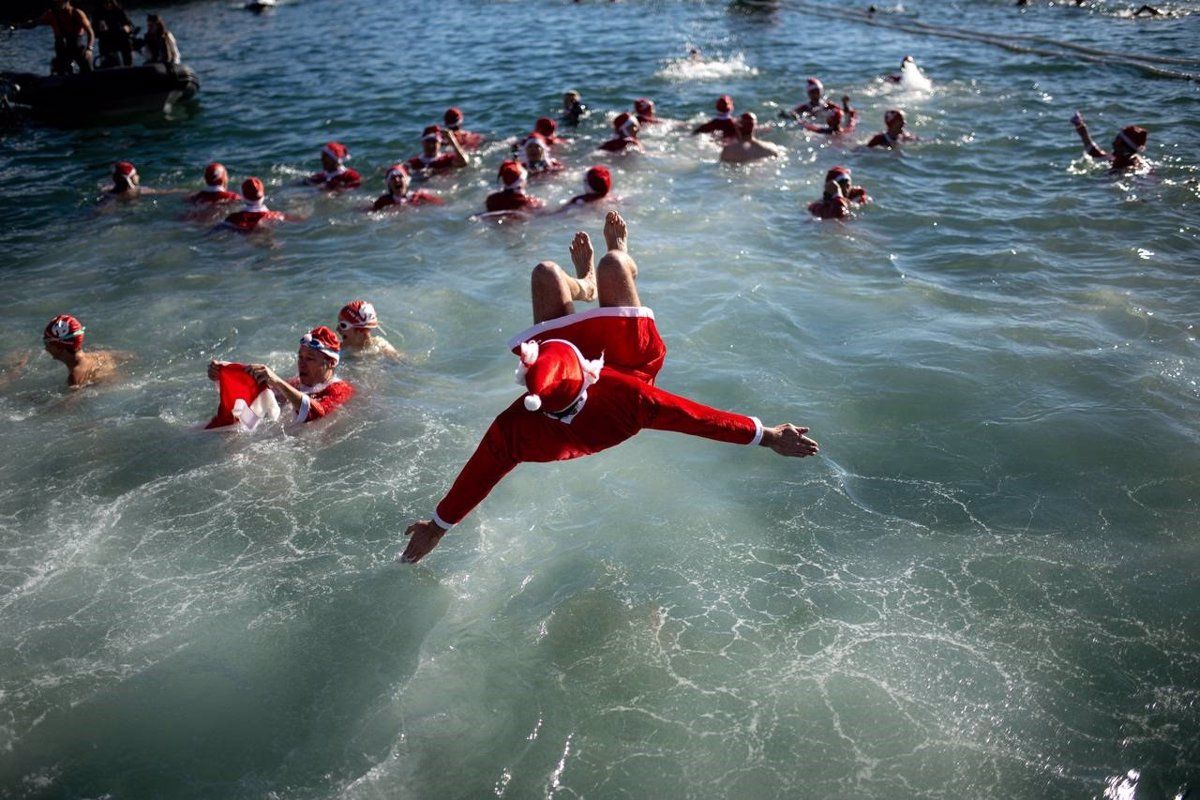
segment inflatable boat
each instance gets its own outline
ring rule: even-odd
[[[0,72],[0,85],[9,103],[38,115],[69,122],[86,122],[99,116],[161,110],[172,104],[190,99],[198,92],[200,84],[194,72],[184,65],[151,64],[142,66],[101,69],[71,75],[43,76],[30,73]]]

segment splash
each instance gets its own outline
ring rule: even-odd
[[[932,90],[933,84],[924,74],[914,61],[905,61],[901,67],[899,87],[902,91],[917,92],[928,92]]]
[[[682,58],[669,61],[655,75],[673,80],[709,80],[734,76],[753,76],[758,74],[758,69],[747,64],[743,53],[739,52],[727,58]]]

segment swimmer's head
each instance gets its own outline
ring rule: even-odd
[[[757,116],[752,112],[745,112],[739,117],[738,129],[743,139],[749,139],[753,136],[757,123]]]
[[[542,136],[549,142],[554,138],[557,130],[557,125],[556,121],[548,117],[541,117],[536,120],[534,128],[534,132]]]
[[[734,108],[734,101],[730,95],[723,95],[718,98],[715,104],[715,107],[718,113],[724,114],[728,114],[732,112]]]
[[[258,178],[252,176],[243,181],[241,188],[243,197],[247,202],[254,203],[263,201],[265,197],[265,189],[262,181]]]
[[[365,344],[369,338],[370,332],[378,328],[379,324],[376,312],[372,304],[363,300],[355,300],[343,307],[339,312],[337,325],[338,331],[343,341],[355,345]]]
[[[523,149],[525,156],[527,162],[531,164],[546,160],[548,156],[547,146],[544,137],[539,134],[535,133],[527,137],[523,145]]]
[[[332,171],[337,170],[348,156],[348,151],[346,147],[340,143],[335,141],[330,141],[321,149],[321,160],[323,168],[327,171]]]
[[[82,350],[84,341],[85,328],[79,320],[73,316],[64,314],[56,316],[46,326],[43,333],[43,343],[46,351],[55,356],[68,353],[76,353]]]
[[[140,181],[140,177],[132,163],[127,161],[119,161],[114,164],[112,176],[114,187],[116,191],[126,191],[139,185]]]
[[[906,119],[904,112],[898,109],[890,109],[884,113],[884,120],[886,128],[890,131],[897,132],[905,127]]]
[[[403,164],[395,164],[389,168],[386,177],[386,181],[389,191],[393,193],[402,195],[407,193],[410,182],[410,175],[407,167]]]
[[[806,93],[811,102],[816,102],[820,100],[824,93],[824,87],[821,81],[815,77],[809,77],[806,81]]]
[[[429,125],[423,130],[422,139],[423,152],[428,157],[432,157],[437,155],[440,149],[441,137],[442,136],[441,129],[438,125]]]
[[[505,190],[516,191],[523,191],[528,175],[526,170],[519,162],[512,160],[506,160],[501,165],[498,171],[498,178]]]
[[[1132,125],[1122,129],[1113,142],[1113,151],[1119,154],[1128,155],[1144,152],[1148,139],[1148,131],[1140,126]]]
[[[573,109],[575,105],[581,101],[581,95],[578,91],[570,90],[563,94],[563,108],[565,111],[569,111]]]
[[[226,168],[221,164],[217,162],[213,162],[208,165],[204,172],[204,181],[207,186],[223,188],[227,185],[228,179]]]
[[[844,186],[848,189],[851,182],[851,173],[849,168],[840,165],[832,168],[828,171],[825,179],[827,183],[834,182]]]
[[[317,326],[303,336],[300,341],[297,369],[301,382],[308,386],[315,386],[327,382],[332,379],[334,371],[340,360],[341,341],[333,330],[325,326]]]
[[[586,360],[575,345],[565,340],[551,339],[542,342],[528,341],[519,346],[518,356],[521,361],[516,372],[517,382],[527,390],[523,403],[528,411],[544,410],[553,415],[570,411],[580,402],[589,386],[599,380],[604,357],[593,361]]]
[[[624,112],[614,118],[613,123],[614,130],[618,136],[630,138],[634,138],[640,129],[637,116]]]
[[[600,165],[589,168],[584,177],[584,185],[587,192],[603,196],[607,195],[611,189],[612,183],[612,177],[609,169]]]
[[[903,70],[906,64],[911,63],[915,65],[915,59],[910,55],[905,55],[900,63],[900,68]]]
[[[652,118],[655,113],[655,104],[651,99],[642,97],[635,100],[633,105],[636,114],[641,117]]]
[[[456,107],[450,107],[444,114],[443,118],[445,126],[451,130],[457,131],[459,127],[463,123],[464,119],[462,111]]]

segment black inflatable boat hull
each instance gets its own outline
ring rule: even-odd
[[[154,64],[141,66],[106,69],[65,76],[41,76],[28,73],[0,72],[0,77],[16,89],[10,89],[9,100],[27,108],[38,114],[83,122],[96,116],[160,110],[171,104],[190,99],[200,88],[198,77],[187,66]]]

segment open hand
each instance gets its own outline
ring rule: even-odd
[[[416,563],[434,549],[446,531],[430,519],[411,523],[404,535],[410,537],[405,549],[398,559],[401,563]]]
[[[805,457],[819,453],[819,446],[817,442],[806,435],[810,429],[806,427],[798,427],[789,423],[785,423],[771,428],[764,428],[761,444],[786,457]]]
[[[1082,115],[1076,110],[1071,118],[1071,122],[1073,126],[1078,127],[1082,126],[1084,122]]]

